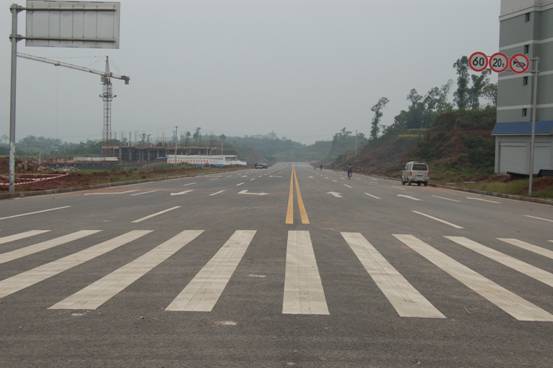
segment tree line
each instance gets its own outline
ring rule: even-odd
[[[409,103],[407,110],[402,110],[395,118],[391,125],[383,127],[382,122],[385,107],[390,102],[388,98],[382,97],[371,108],[373,115],[370,125],[370,141],[376,141],[382,135],[395,131],[409,129],[420,129],[429,128],[440,114],[458,109],[459,111],[474,110],[480,110],[483,99],[493,106],[497,106],[497,84],[491,82],[489,77],[491,73],[489,70],[479,74],[469,73],[468,58],[464,55],[452,65],[457,75],[456,82],[456,88],[453,94],[453,101],[449,99],[453,81],[451,80],[441,86],[434,87],[424,94],[420,94],[415,88],[411,89],[406,98]]]

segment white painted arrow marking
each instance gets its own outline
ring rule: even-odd
[[[334,196],[336,198],[342,198],[342,194],[337,192],[327,192],[327,194]]]
[[[247,195],[264,196],[270,194],[268,193],[263,193],[265,192],[259,193],[248,192],[248,190],[243,190],[239,192],[238,193],[238,194],[243,195]]]

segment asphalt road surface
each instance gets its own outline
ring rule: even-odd
[[[279,164],[265,170],[249,170],[90,191],[0,201],[0,367],[440,367],[553,367],[553,207],[429,187],[403,187],[396,181],[357,175],[350,180],[341,172],[314,169],[303,164]]]

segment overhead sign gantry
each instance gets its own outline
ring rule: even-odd
[[[15,192],[15,160],[16,114],[17,59],[17,51],[18,41],[26,40],[26,46],[51,47],[90,48],[119,49],[120,6],[120,2],[64,1],[36,0],[27,0],[26,6],[11,4],[10,9],[12,17],[12,31],[10,35],[11,49],[10,107],[9,160],[9,192]],[[18,14],[26,10],[26,32],[25,36],[18,34]]]

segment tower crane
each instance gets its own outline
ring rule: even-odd
[[[103,87],[103,91],[99,96],[103,102],[103,134],[102,138],[105,145],[110,142],[112,138],[111,121],[111,107],[113,99],[118,96],[113,94],[112,84],[111,79],[123,80],[127,86],[130,80],[130,77],[122,75],[118,75],[111,72],[109,62],[109,57],[106,55],[105,66],[105,70],[101,71],[60,61],[18,52],[17,56],[24,59],[32,60],[75,70],[91,73],[100,76],[101,83]]]

